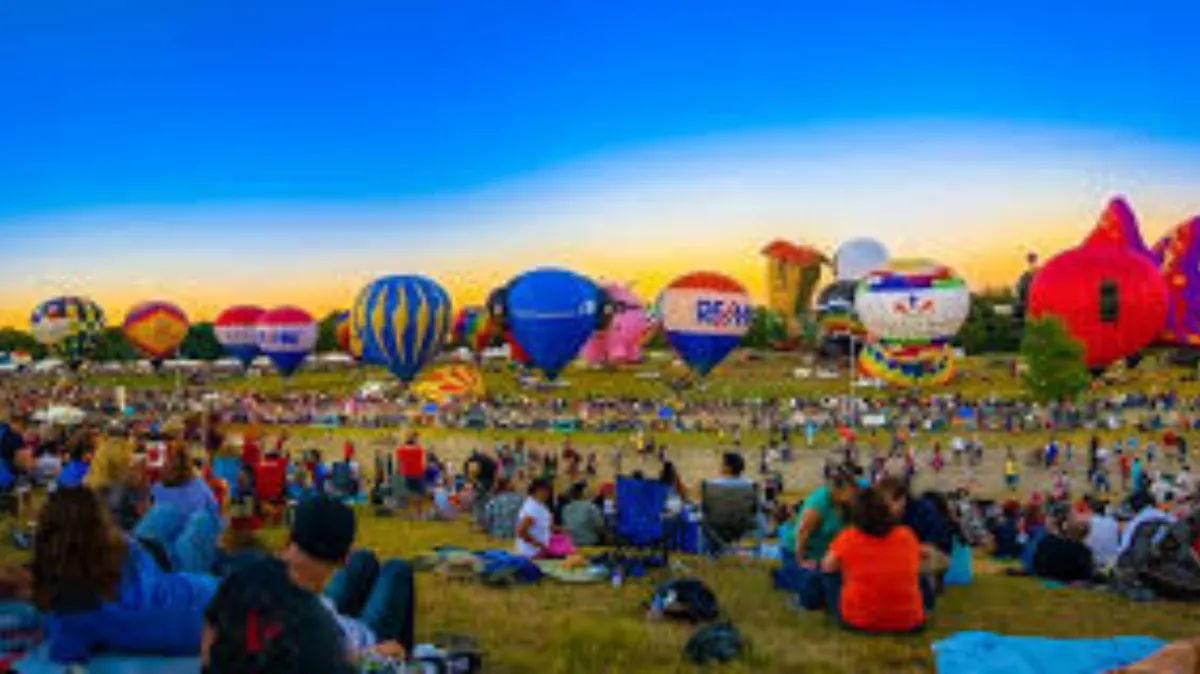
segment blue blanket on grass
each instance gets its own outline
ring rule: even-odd
[[[1156,652],[1166,645],[1162,640],[1145,637],[1117,637],[1109,639],[1074,640],[1060,640],[1041,637],[1027,637],[1005,636],[982,632],[961,632],[934,644],[937,672],[941,674],[1099,674],[1140,661]]]
[[[86,663],[87,674],[197,674],[200,670],[199,658],[193,657],[168,657],[138,656],[122,654],[97,654]],[[15,671],[19,674],[63,674],[66,670],[65,665],[54,663],[49,659],[46,646],[42,646],[32,652],[16,664]]]

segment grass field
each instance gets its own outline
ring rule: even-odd
[[[1141,634],[1171,639],[1200,634],[1200,606],[1159,603],[1138,605],[1098,591],[1071,589],[1050,590],[1035,581],[1007,577],[985,560],[977,560],[975,584],[950,590],[939,605],[928,632],[918,636],[890,638],[857,636],[839,630],[823,615],[796,613],[770,585],[766,563],[746,560],[707,561],[687,559],[689,570],[713,587],[727,613],[753,645],[748,658],[723,672],[932,672],[931,642],[957,631],[976,630],[1067,638]],[[592,586],[556,585],[551,580],[534,587],[496,590],[423,575],[419,578],[418,633],[427,640],[435,632],[465,633],[479,639],[485,649],[487,672],[685,672],[680,653],[690,631],[673,625],[646,622],[641,604],[651,592],[651,581],[632,581],[619,590],[606,583]],[[772,355],[756,362],[737,362],[716,371],[705,388],[686,391],[682,397],[727,398],[836,395],[846,391],[846,380],[818,381],[795,379],[790,373],[802,363],[789,356]],[[386,556],[410,556],[443,544],[473,548],[502,547],[507,543],[487,540],[463,523],[430,523],[378,518],[365,513],[361,516],[359,543]],[[641,379],[628,372],[608,373],[573,368],[563,376],[571,385],[547,395],[573,397],[586,393],[668,399],[673,395],[661,381]],[[285,384],[275,377],[231,378],[217,386],[228,389],[350,391],[370,377],[387,377],[382,373],[303,373]],[[971,396],[1019,394],[1019,382],[1010,375],[1008,363],[972,360],[952,390]],[[709,435],[670,434],[673,455],[691,479],[711,475],[722,442]],[[1183,395],[1196,395],[1196,384],[1181,382],[1182,371],[1142,367],[1105,391],[1177,389]],[[298,441],[332,448],[348,437],[365,446],[389,447],[396,430],[335,430],[294,428]],[[514,434],[429,431],[428,440],[457,454]],[[504,369],[487,372],[488,389],[501,394],[526,394]],[[796,498],[815,481],[816,452],[796,464]],[[161,378],[92,378],[98,383],[159,387],[170,384]],[[603,448],[621,441],[613,436],[582,434],[572,437],[577,446]],[[558,444],[562,436],[523,432],[533,443]],[[1044,435],[1006,436],[1021,446],[1036,446]],[[264,542],[274,546],[282,540],[283,531],[267,531]],[[669,363],[641,367],[671,372]],[[986,464],[995,467],[999,459],[992,450]],[[993,438],[985,441],[993,451],[1003,441]],[[755,448],[758,438],[747,437],[746,446]]]

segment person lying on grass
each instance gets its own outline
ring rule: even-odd
[[[276,558],[261,559],[250,565],[284,565],[293,584],[318,598],[336,621],[342,637],[341,643],[350,660],[356,662],[376,656],[400,659],[413,648],[413,636],[415,591],[411,567],[397,559],[381,564],[372,552],[361,549],[350,554],[357,533],[354,510],[332,497],[321,495],[306,499],[297,507],[287,543]]]

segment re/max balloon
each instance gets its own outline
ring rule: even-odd
[[[596,329],[600,328],[606,313],[607,302],[602,290],[590,279],[566,269],[542,268],[526,272],[510,282],[504,295],[502,312],[514,340],[527,355],[532,366],[539,370],[552,381],[577,355]]]
[[[175,353],[186,338],[190,327],[188,319],[182,309],[172,303],[159,301],[151,301],[137,305],[128,312],[123,325],[123,331],[128,341],[143,355],[154,362],[161,362]]]
[[[729,355],[739,344],[753,322],[754,310],[747,292],[739,282],[722,274],[711,272],[695,272],[676,278],[662,293],[659,301],[663,328],[668,341],[679,356],[692,370],[701,376],[706,375]]]
[[[437,357],[450,328],[452,307],[449,295],[437,282],[422,276],[410,275],[380,277],[364,288],[357,298],[352,314],[355,338],[361,341],[363,361],[376,359],[403,382],[411,382],[423,368]]]
[[[256,337],[259,350],[270,359],[277,371],[284,377],[289,377],[294,373],[313,350],[316,344],[319,330],[317,323],[309,313],[296,307],[284,306],[267,311],[260,317],[256,330]]]
[[[238,305],[226,309],[220,313],[214,323],[214,330],[216,338],[229,356],[238,360],[244,368],[249,368],[260,352],[257,335],[257,325],[264,311],[261,307],[246,305]]]

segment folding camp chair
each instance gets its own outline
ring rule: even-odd
[[[616,487],[616,520],[613,532],[617,558],[626,557],[633,548],[661,553],[664,566],[669,563],[669,542],[668,527],[663,518],[670,487],[660,482],[624,477],[618,477]]]
[[[242,463],[239,457],[225,456],[217,456],[212,461],[211,470],[213,477],[225,482],[230,501],[235,501],[240,497],[239,488],[239,482],[242,470]]]
[[[275,522],[281,522],[286,508],[286,489],[288,460],[281,458],[264,458],[255,468],[254,486],[255,490],[255,495],[265,519]]]
[[[336,496],[344,498],[356,495],[358,490],[358,486],[351,472],[351,468],[348,462],[343,461],[333,462],[331,469],[331,477],[333,492]]]
[[[760,532],[759,509],[759,489],[757,484],[746,482],[717,482],[705,481],[701,489],[702,498],[701,509],[707,551],[714,556],[719,555],[733,547],[744,537]]]

